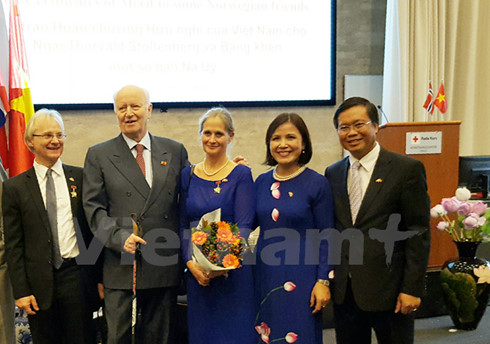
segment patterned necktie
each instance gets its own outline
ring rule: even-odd
[[[362,195],[361,182],[359,170],[361,165],[357,160],[351,167],[351,180],[349,190],[349,199],[350,203],[352,220],[353,224],[355,223],[361,204],[362,200]]]
[[[56,269],[60,268],[63,261],[60,251],[58,235],[57,210],[56,192],[52,175],[53,170],[48,168],[46,175],[47,179],[46,184],[46,208],[50,224],[52,236],[53,263],[53,265]]]
[[[140,144],[135,145],[137,153],[136,157],[136,161],[138,164],[144,176],[146,176],[145,162],[143,157],[144,145]]]

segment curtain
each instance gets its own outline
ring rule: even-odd
[[[392,121],[436,121],[461,120],[460,143],[460,155],[490,155],[490,136],[488,132],[490,125],[490,114],[487,108],[487,100],[490,90],[490,41],[488,37],[490,33],[490,0],[387,0],[387,10],[383,90],[383,108]],[[443,114],[436,108],[431,116],[422,106],[428,93],[429,82],[431,82],[435,98],[442,80],[449,109]]]

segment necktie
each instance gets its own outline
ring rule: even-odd
[[[137,153],[136,157],[136,161],[138,164],[144,176],[146,176],[145,162],[143,157],[144,145],[140,144],[135,145]]]
[[[58,235],[57,216],[57,211],[56,192],[52,175],[52,169],[48,169],[46,174],[47,178],[46,185],[46,207],[50,224],[52,236],[53,263],[53,265],[56,269],[60,268],[63,261],[60,251]]]
[[[354,162],[354,163],[351,167],[351,181],[349,189],[349,197],[352,217],[352,221],[354,224],[361,205],[362,199],[361,178],[360,180],[359,168],[362,166],[359,162]]]

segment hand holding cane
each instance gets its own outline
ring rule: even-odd
[[[136,216],[135,214],[131,214],[132,224],[133,228],[133,232],[128,238],[124,244],[123,248],[127,253],[135,254],[133,264],[133,271],[132,288],[133,292],[132,301],[132,317],[131,321],[132,335],[132,343],[134,343],[135,329],[136,325],[137,313],[136,286],[137,260],[137,253],[140,244],[146,244],[146,241],[139,237],[139,227],[137,223],[134,219]]]
[[[133,293],[132,298],[132,309],[131,326],[132,344],[135,344],[135,333],[137,317],[137,308],[136,287],[136,283],[137,261],[137,257],[135,252],[135,254],[133,264],[133,268],[132,289]],[[132,214],[132,218],[133,234],[138,237],[138,226],[136,222],[133,218],[135,214]]]

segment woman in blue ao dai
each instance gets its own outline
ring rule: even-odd
[[[256,196],[256,217],[261,229],[257,245],[257,265],[255,271],[256,294],[260,308],[255,321],[256,330],[262,342],[279,342],[317,344],[322,343],[321,309],[330,301],[328,254],[328,243],[324,240],[320,241],[317,232],[325,229],[333,228],[334,221],[332,196],[328,182],[323,176],[305,166],[312,157],[312,147],[307,127],[299,115],[286,113],[276,117],[267,130],[266,138],[267,154],[266,163],[276,168],[259,176],[255,182]]]
[[[255,214],[255,199],[252,175],[249,167],[236,164],[227,158],[227,148],[234,136],[233,122],[230,114],[225,108],[213,108],[200,118],[200,134],[205,157],[204,161],[196,164],[191,177],[191,167],[185,168],[181,174],[181,232],[182,252],[188,271],[186,275],[187,284],[189,344],[226,344],[230,343],[243,344],[256,343],[253,323],[256,312],[254,295],[252,269],[250,265],[245,265],[224,275],[223,273],[207,272],[192,259],[192,251],[190,247],[190,228],[195,227],[203,215],[221,207],[221,220],[238,224],[242,237],[247,239]]]

